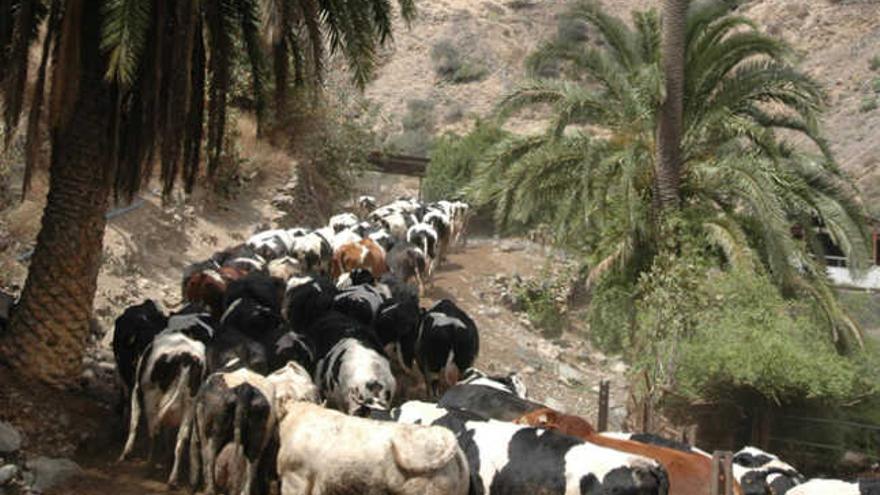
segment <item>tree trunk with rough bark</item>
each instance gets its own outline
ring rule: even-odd
[[[54,82],[69,85],[64,89],[53,88],[54,103],[49,191],[36,246],[21,299],[12,316],[9,333],[0,340],[0,359],[20,375],[35,378],[58,388],[78,383],[101,262],[105,220],[112,180],[107,174],[112,145],[111,132],[112,92],[104,79],[105,65],[100,47],[100,0],[72,0],[66,14],[77,17],[62,22],[77,24],[65,26],[58,49],[60,56],[78,55],[79,70],[70,71],[69,66],[56,69],[55,78],[62,74],[76,74],[74,79]]]
[[[655,203],[663,210],[677,208],[680,200],[679,189],[681,170],[681,142],[683,131],[683,104],[685,73],[685,53],[686,19],[689,0],[663,0],[662,9],[662,33],[661,50],[662,64],[665,80],[665,98],[660,108],[657,144],[656,170],[655,177],[656,184],[655,191],[658,197]]]

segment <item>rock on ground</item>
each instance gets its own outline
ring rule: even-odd
[[[31,490],[38,492],[44,492],[67,481],[73,477],[81,473],[80,467],[74,462],[68,459],[56,458],[38,457],[27,462],[27,468],[34,473],[34,481]]]
[[[0,421],[0,455],[8,455],[18,451],[21,447],[22,441],[21,434],[13,426],[6,422]]]

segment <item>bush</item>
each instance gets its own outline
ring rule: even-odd
[[[470,182],[475,168],[480,158],[490,148],[504,138],[505,132],[494,125],[478,121],[472,131],[463,137],[453,134],[448,134],[438,139],[431,153],[431,161],[425,178],[423,182],[423,193],[426,199],[432,201],[460,196],[462,188]]]
[[[859,111],[862,113],[870,112],[878,108],[878,104],[877,97],[873,96],[866,96],[862,98],[859,108]]]
[[[869,60],[869,68],[871,71],[875,71],[880,70],[880,55],[873,55]]]
[[[872,79],[872,88],[875,93],[880,93],[880,77]]]
[[[431,51],[431,57],[434,64],[435,72],[440,78],[456,84],[478,81],[484,79],[488,75],[489,71],[485,64],[470,59],[461,54],[452,42],[448,40],[443,40],[434,45]]]
[[[433,145],[435,128],[436,124],[434,115],[435,105],[431,100],[415,99],[407,102],[407,112],[401,120],[403,131],[389,138],[385,145],[389,151],[409,154],[419,156],[427,156]]]
[[[568,277],[563,274],[552,274],[548,267],[540,277],[532,278],[522,281],[513,288],[514,295],[532,324],[547,338],[558,338],[569,326],[566,297],[568,289]]]
[[[584,21],[567,16],[560,16],[558,20],[556,40],[563,43],[582,43],[589,40],[589,27]]]

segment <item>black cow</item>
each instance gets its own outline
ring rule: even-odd
[[[300,334],[304,334],[321,317],[331,310],[334,298],[338,292],[336,286],[326,277],[316,276],[302,282],[296,279],[291,280],[299,284],[289,286],[285,294],[284,313],[293,330]]]
[[[467,314],[450,301],[443,299],[427,310],[422,318],[416,350],[416,356],[420,370],[424,376],[429,397],[437,397],[442,385],[447,388],[456,384],[465,370],[472,367],[479,353],[479,337],[476,325]]]
[[[280,279],[274,278],[261,273],[252,273],[239,280],[234,281],[229,284],[225,294],[224,307],[228,309],[231,304],[237,300],[241,299],[248,298],[263,306],[268,308],[274,313],[281,315],[281,304],[285,289],[285,283]]]
[[[154,301],[148,299],[138,305],[130,306],[116,319],[112,344],[113,351],[117,369],[124,386],[124,399],[128,401],[128,395],[134,385],[135,373],[138,361],[157,334],[166,328],[169,319],[158,307]]]
[[[347,315],[353,318],[365,326],[372,326],[380,309],[385,301],[385,297],[374,287],[370,285],[359,285],[340,291],[334,298],[332,307],[334,310]]]
[[[169,318],[165,329],[162,333],[181,333],[206,345],[209,345],[216,333],[219,323],[205,307],[199,304],[192,303],[186,306],[177,312],[173,313]]]
[[[275,342],[273,348],[269,350],[269,369],[273,372],[283,367],[288,363],[292,361],[297,363],[311,373],[314,371],[315,359],[315,352],[314,345],[305,335],[301,335],[291,330],[289,330],[281,335]]]
[[[468,384],[459,384],[447,390],[437,403],[442,407],[450,409],[459,409],[469,411],[485,417],[501,421],[512,421],[532,411],[546,407],[542,404],[518,397],[512,393],[497,388],[484,385]]]

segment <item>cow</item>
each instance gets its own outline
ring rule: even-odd
[[[289,282],[285,293],[283,313],[294,331],[300,334],[306,334],[309,328],[321,317],[331,310],[335,296],[338,292],[335,285],[329,280],[323,277],[310,277],[306,279],[293,279]]]
[[[396,390],[396,381],[390,370],[390,365],[377,338],[370,330],[349,317],[332,311],[317,321],[310,330],[310,336],[315,341],[317,354],[319,359],[315,372],[315,380],[328,406],[353,415],[364,415],[371,409],[389,409]]]
[[[504,376],[491,376],[476,368],[467,368],[458,383],[464,385],[480,385],[493,388],[510,393],[522,399],[527,399],[527,387],[516,373],[512,372]]]
[[[627,440],[674,449],[702,456],[708,458],[712,458],[711,454],[694,446],[678,441],[650,433],[607,432],[603,432],[599,435],[622,440]]]
[[[281,495],[349,493],[369,494],[392,493],[400,495],[465,495],[468,491],[468,465],[454,435],[443,428],[401,424],[349,417],[313,404],[298,402],[289,405],[279,428],[281,443],[278,459],[278,475],[281,479]],[[345,442],[347,446],[341,447],[339,441]]]
[[[288,406],[294,402],[311,402],[316,404],[320,402],[320,393],[308,370],[297,362],[291,361],[272,373],[267,378],[274,388],[275,393],[274,402],[276,416],[280,419],[287,410]]]
[[[241,485],[229,493],[250,494],[257,479],[257,470],[263,453],[269,442],[275,427],[274,397],[274,386],[268,379],[246,368],[241,367],[230,371],[221,371],[210,375],[200,389],[196,398],[193,419],[197,440],[194,444],[198,447],[191,450],[191,468],[197,475],[200,465],[207,495],[215,493],[216,458],[226,444],[232,443],[243,458],[244,474]],[[239,363],[235,359],[225,365],[232,369]]]
[[[244,366],[261,374],[269,373],[271,359],[268,349],[260,342],[232,327],[225,326],[210,343],[207,347],[207,368],[210,373],[218,370],[226,363],[235,358],[239,359]]]
[[[303,236],[295,237],[289,254],[299,262],[304,273],[309,274],[318,274],[325,275],[329,273],[330,265],[332,259],[333,251],[332,247],[329,241],[316,232],[313,232]]]
[[[440,397],[438,404],[443,408],[469,411],[482,416],[501,421],[513,421],[532,411],[545,408],[545,405],[526,399],[521,398],[505,390],[500,390],[495,387],[483,385],[465,384],[458,384],[449,389]]]
[[[733,477],[740,484],[744,495],[754,495],[768,493],[785,493],[793,487],[804,482],[804,477],[792,466],[782,461],[776,456],[754,447],[747,446],[734,454],[733,461]]]
[[[436,250],[438,258],[438,261],[442,261],[446,256],[452,237],[452,230],[451,221],[449,215],[438,209],[432,209],[423,218],[424,223],[432,226],[437,236],[437,246]]]
[[[277,229],[260,232],[250,237],[245,243],[265,260],[270,261],[287,255],[292,247],[293,243],[293,237],[287,230],[281,229]]]
[[[361,195],[357,201],[358,209],[362,215],[366,215],[370,212],[376,209],[378,205],[375,197],[368,195]]]
[[[220,271],[220,268],[209,262],[209,263],[191,271],[185,272],[182,290],[182,302],[197,303],[207,306],[215,318],[219,318],[223,308],[223,300],[227,287],[227,280]]]
[[[360,285],[371,285],[375,284],[376,279],[369,270],[362,268],[356,268],[350,272],[342,274],[336,281],[336,287],[341,290],[348,289]]]
[[[713,482],[711,458],[704,455],[683,450],[602,435],[597,433],[589,422],[578,416],[566,414],[547,408],[531,412],[514,421],[514,423],[558,431],[593,444],[623,452],[639,455],[656,460],[663,466],[668,474],[670,491],[682,495],[704,495],[707,487]],[[738,495],[743,495],[737,483],[733,491]]]
[[[384,252],[380,246],[370,239],[362,239],[356,242],[350,242],[340,246],[336,249],[333,255],[333,261],[331,269],[331,275],[334,279],[338,278],[341,274],[349,272],[357,268],[362,268],[367,269],[377,278],[388,271]]]
[[[375,221],[379,223],[391,236],[396,241],[405,241],[407,236],[408,229],[415,224],[415,219],[411,216],[398,211],[387,211],[374,217]]]
[[[249,299],[279,315],[281,314],[281,306],[286,286],[285,282],[261,273],[251,273],[245,277],[229,284],[224,299],[224,306],[227,313],[229,308],[236,300],[243,299]]]
[[[430,277],[433,273],[434,267],[438,257],[437,249],[438,235],[434,227],[429,224],[423,223],[418,223],[408,228],[406,236],[406,241],[418,247],[422,252],[428,263],[427,275]]]
[[[126,402],[130,400],[129,394],[134,385],[136,368],[139,360],[155,337],[166,328],[168,321],[167,317],[153,300],[148,299],[140,304],[128,307],[115,321],[112,347],[117,369],[123,385],[123,398]]]
[[[294,277],[302,274],[302,268],[300,262],[295,258],[288,256],[284,256],[273,260],[268,263],[267,268],[269,276],[279,279],[286,283],[289,280]]]
[[[177,312],[170,315],[167,321],[167,325],[161,334],[166,334],[177,333],[185,335],[200,342],[207,346],[213,339],[219,324],[212,314],[208,312],[205,307],[197,304],[191,304],[184,307]]]
[[[350,228],[358,224],[359,220],[356,215],[349,213],[341,213],[330,218],[328,225],[334,232],[338,233]]]
[[[386,258],[388,252],[393,248],[396,242],[390,232],[383,228],[374,228],[367,232],[366,237],[370,239],[380,246],[386,253]]]
[[[472,319],[452,302],[444,299],[429,308],[421,319],[416,348],[416,357],[421,371],[425,379],[429,397],[436,397],[442,388],[447,388],[456,384],[465,370],[472,367],[479,353],[479,337],[477,328]]]
[[[779,493],[786,493],[786,495],[880,495],[880,480],[876,479],[866,479],[849,482],[845,481],[828,479],[813,479],[792,488],[787,492],[773,492],[774,494]]]
[[[395,244],[386,257],[388,266],[391,273],[392,273],[405,283],[415,283],[420,295],[425,293],[425,282],[427,278],[428,261],[422,250],[410,242],[401,242]]]
[[[411,401],[392,411],[391,417],[401,423],[443,426],[454,432],[468,460],[471,482],[471,493],[478,495],[527,495],[539,493],[543,495],[560,495],[604,493],[643,495],[669,493],[669,486],[666,471],[657,462],[642,456],[629,454],[598,446],[555,431],[491,420],[463,411],[446,409],[434,404]]]
[[[266,260],[261,256],[250,246],[246,244],[241,244],[216,253],[212,256],[211,261],[222,267],[229,267],[238,269],[246,273],[261,272],[265,270]]]
[[[334,298],[332,308],[341,313],[349,316],[366,326],[373,326],[380,309],[385,301],[385,297],[376,288],[371,285],[362,284],[340,291]]]
[[[315,355],[314,346],[306,336],[298,334],[290,329],[282,334],[275,342],[272,348],[268,349],[269,353],[269,370],[273,372],[282,368],[289,363],[294,362],[308,370],[313,372],[315,361]]]
[[[185,442],[189,438],[193,412],[194,399],[204,378],[206,369],[205,347],[203,343],[188,337],[182,333],[174,332],[159,334],[145,351],[138,364],[135,383],[131,398],[131,411],[128,435],[120,460],[127,458],[133,450],[142,411],[146,421],[150,448],[147,460],[152,460],[157,438],[162,430],[178,429],[174,450],[174,458],[171,472],[168,479],[170,485],[176,485]]]

